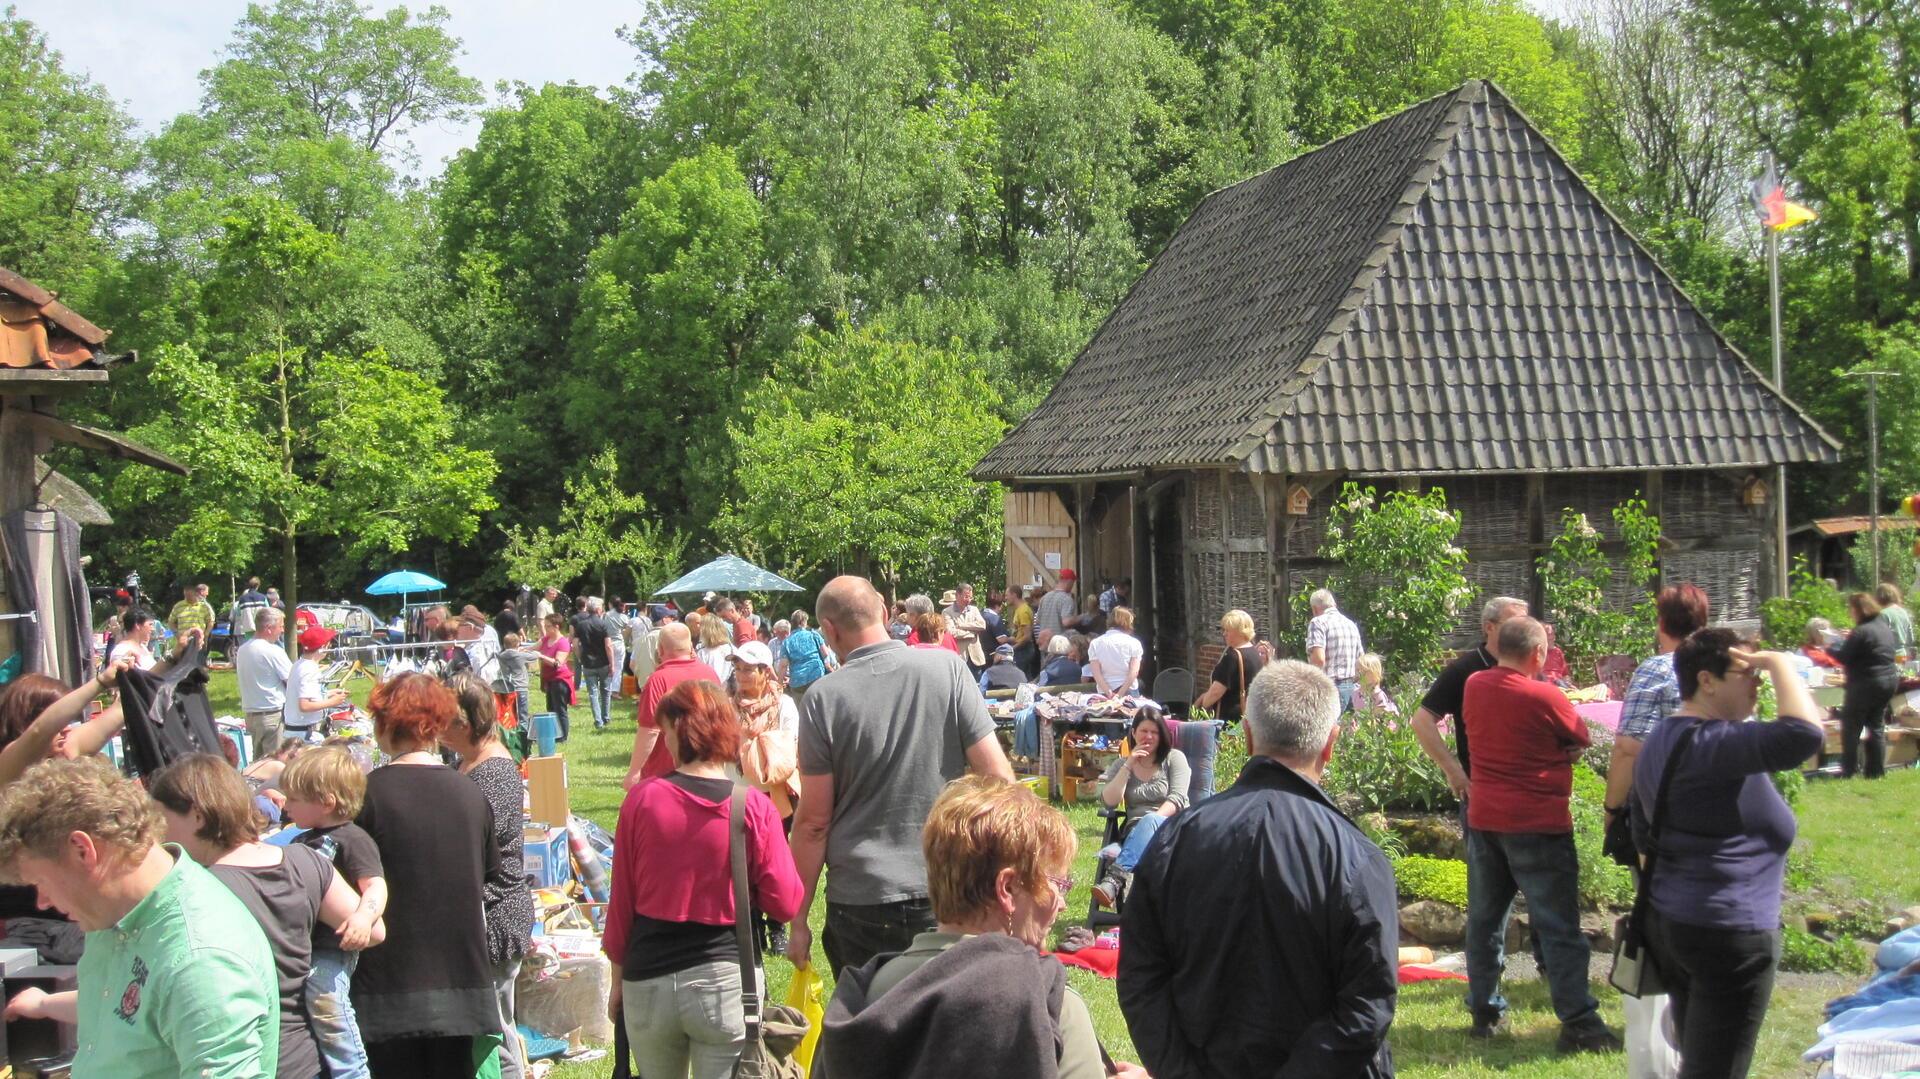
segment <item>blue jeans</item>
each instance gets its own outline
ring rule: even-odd
[[[1037,713],[1030,707],[1015,714],[1014,719],[1014,752],[1015,756],[1039,757],[1039,727]]]
[[[1115,867],[1124,872],[1131,872],[1137,865],[1147,849],[1150,842],[1164,824],[1172,818],[1153,812],[1135,822],[1127,832],[1122,842],[1118,844],[1110,844],[1100,853],[1116,857]]]
[[[604,728],[607,724],[609,718],[612,668],[608,667],[583,667],[581,672],[584,689],[588,698],[595,728]]]
[[[349,996],[351,978],[359,955],[334,948],[315,949],[305,987],[309,1025],[315,1036],[330,1079],[368,1079],[370,1073],[366,1053]]]
[[[1556,1014],[1563,1024],[1597,1024],[1597,1002],[1589,990],[1590,946],[1580,931],[1577,858],[1572,835],[1494,833],[1469,828],[1467,836],[1469,902],[1465,943],[1469,983],[1468,1006],[1476,1020],[1492,1022],[1508,1008],[1498,989],[1505,962],[1505,936],[1516,892],[1526,895],[1531,924],[1545,962],[1543,972]]]
[[[1351,679],[1340,679],[1335,682],[1340,701],[1342,712],[1351,711],[1354,705],[1354,699],[1358,681]]]

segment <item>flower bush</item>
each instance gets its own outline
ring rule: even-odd
[[[1381,655],[1387,669],[1404,679],[1424,681],[1451,656],[1444,641],[1456,626],[1458,613],[1474,594],[1463,573],[1468,554],[1454,543],[1460,528],[1459,516],[1448,509],[1444,491],[1436,488],[1425,493],[1392,491],[1381,497],[1374,488],[1347,483],[1331,509],[1319,556],[1339,564],[1323,584],[1333,592],[1342,610],[1359,624],[1370,650]],[[1294,622],[1302,635],[1293,642],[1304,655],[1304,631],[1310,616],[1309,595],[1321,585],[1309,582],[1293,598]]]
[[[1349,796],[1364,811],[1432,811],[1457,805],[1443,773],[1422,751],[1409,721],[1388,713],[1350,713],[1342,716],[1342,727],[1323,781],[1330,794]]]
[[[1652,653],[1655,621],[1653,586],[1658,576],[1656,559],[1660,525],[1643,500],[1633,497],[1611,512],[1622,537],[1624,564],[1620,572],[1636,587],[1638,598],[1628,610],[1619,610],[1606,596],[1616,572],[1601,544],[1601,536],[1584,515],[1569,508],[1562,511],[1562,533],[1552,541],[1549,551],[1537,560],[1547,617],[1557,625],[1557,639],[1571,669],[1591,673],[1595,658],[1617,654],[1643,657]]]

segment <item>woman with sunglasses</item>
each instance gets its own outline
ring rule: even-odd
[[[1077,839],[1066,817],[1023,786],[976,774],[952,782],[933,805],[923,829],[922,843],[936,930],[919,934],[909,949],[842,972],[825,1018],[817,1059],[834,1079],[892,1076],[1057,1074],[1062,1079],[1096,1079],[1107,1075],[1146,1076],[1135,1064],[1105,1065],[1086,1003],[1065,981],[1064,966],[1041,953],[1048,931],[1065,907]]]

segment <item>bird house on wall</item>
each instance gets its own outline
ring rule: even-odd
[[[1298,483],[1291,484],[1286,493],[1286,513],[1293,516],[1304,516],[1309,513],[1311,494],[1305,485]]]

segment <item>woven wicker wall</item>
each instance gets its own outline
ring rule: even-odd
[[[1470,549],[1485,546],[1523,543],[1527,541],[1527,499],[1525,478],[1516,476],[1476,476],[1449,478],[1441,485],[1446,493],[1449,507],[1461,515],[1461,527],[1457,543]]]
[[[1644,494],[1644,477],[1640,474],[1622,474],[1550,475],[1546,478],[1544,527],[1548,537],[1559,534],[1562,508],[1571,508],[1585,514],[1590,525],[1607,541],[1619,540],[1619,531],[1612,517],[1613,509],[1636,494]]]
[[[1758,618],[1760,595],[1759,584],[1763,548],[1756,546],[1671,553],[1663,558],[1663,578],[1668,583],[1692,582],[1707,592],[1712,606],[1713,621],[1717,623]]]
[[[1718,537],[1765,529],[1765,522],[1755,517],[1754,512],[1740,504],[1738,486],[1734,481],[1716,473],[1696,471],[1665,473],[1662,480],[1663,489],[1659,510],[1664,535],[1673,539],[1693,539]]]

